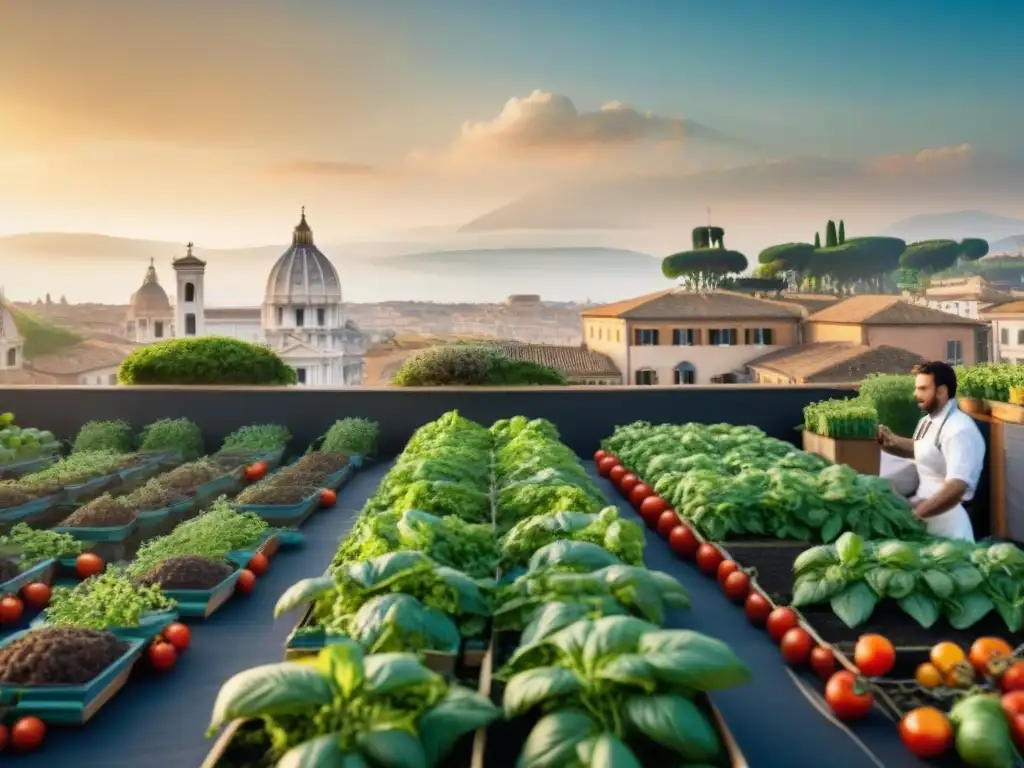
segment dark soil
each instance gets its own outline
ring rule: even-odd
[[[125,505],[122,498],[117,498],[105,494],[80,507],[61,522],[60,526],[71,527],[119,527],[127,525],[136,519],[136,512],[131,508]]]
[[[44,627],[33,631],[0,650],[0,683],[11,685],[80,685],[91,681],[106,669],[127,650],[127,645],[107,631],[67,627]]]
[[[993,611],[982,620],[966,630],[957,630],[941,619],[930,628],[924,628],[908,615],[892,599],[880,602],[866,622],[854,628],[847,627],[832,611],[827,604],[801,608],[800,612],[822,638],[846,652],[851,652],[859,636],[866,633],[878,633],[887,637],[898,648],[929,647],[942,640],[948,640],[967,648],[979,637],[988,636],[1004,637],[1014,647],[1024,642],[1024,633],[1010,634],[1000,616]],[[729,543],[722,545],[742,566],[754,569],[754,577],[763,591],[777,604],[790,605],[792,594],[792,565],[796,557],[812,545],[806,544],[767,546],[739,543]]]
[[[205,590],[215,588],[233,572],[234,568],[224,563],[218,563],[203,557],[190,555],[182,555],[164,559],[158,563],[139,579],[139,583],[144,585],[157,584],[163,589],[192,589]]]
[[[313,471],[331,474],[336,472],[349,464],[349,458],[346,454],[336,453],[314,452],[305,455],[293,464],[281,471],[285,473],[304,471]]]
[[[167,488],[157,479],[153,479],[124,498],[124,503],[137,513],[160,510],[186,500],[188,496]]]
[[[4,583],[18,576],[23,571],[16,560],[9,558],[0,558],[0,583]]]
[[[253,461],[255,455],[251,452],[240,452],[238,453],[219,453],[211,458],[224,472],[236,469]]]
[[[208,482],[215,479],[223,474],[222,469],[212,462],[202,462],[184,465],[160,476],[159,481],[162,486],[169,491],[187,497],[194,495],[198,488]]]
[[[236,502],[242,504],[273,505],[293,505],[303,501],[318,492],[319,488],[315,485],[297,484],[279,484],[272,482],[265,485],[261,484],[248,488],[237,496]]]

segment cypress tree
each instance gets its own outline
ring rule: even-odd
[[[838,243],[841,244],[845,243],[846,238],[844,221],[840,220],[839,224],[838,233]]]
[[[832,220],[827,221],[826,236],[826,247],[830,248],[838,245],[838,241],[835,222]]]
[[[815,234],[814,241],[814,245],[815,249],[821,249],[820,233],[816,232]]]

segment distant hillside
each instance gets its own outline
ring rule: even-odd
[[[990,243],[990,253],[1008,253],[1015,254],[1024,249],[1024,234],[1007,237]]]
[[[908,241],[916,241],[932,239],[951,239],[958,240],[968,237],[979,237],[988,240],[993,251],[998,250],[995,246],[1001,240],[1020,235],[1024,230],[1024,219],[1011,218],[980,211],[956,211],[947,213],[917,215],[898,221],[887,228],[885,234],[898,237]]]
[[[499,248],[428,252],[389,257],[378,262],[382,265],[409,272],[466,275],[470,273],[489,274],[529,272],[570,273],[581,271],[594,272],[656,272],[660,270],[660,261],[649,255],[635,251],[598,247],[562,247],[558,248]]]
[[[185,254],[185,244],[117,237],[85,233],[30,233],[0,237],[0,259],[8,258],[20,260],[31,259],[57,260],[64,259],[97,259],[135,261],[155,259],[158,265],[167,263]],[[248,260],[263,261],[276,259],[285,249],[285,244],[236,249],[196,249],[196,253],[203,258],[213,257],[218,260]]]

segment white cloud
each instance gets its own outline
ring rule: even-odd
[[[874,171],[891,174],[940,172],[954,170],[960,170],[971,164],[975,156],[972,144],[966,143],[934,148],[925,148],[915,153],[905,154],[893,154],[876,157],[870,161],[869,168]]]

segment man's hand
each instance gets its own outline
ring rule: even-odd
[[[877,439],[879,443],[883,448],[890,449],[897,446],[896,437],[888,427],[880,424],[877,429]]]

